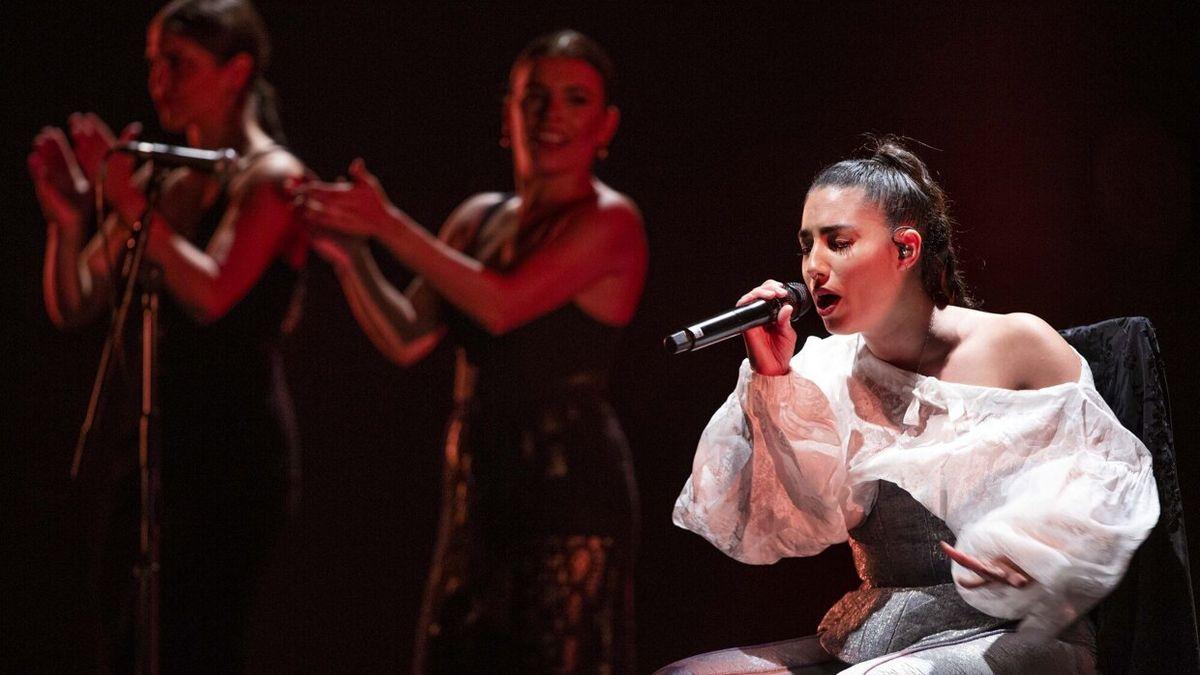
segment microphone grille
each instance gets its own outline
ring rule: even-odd
[[[790,282],[785,284],[789,292],[788,304],[793,306],[792,322],[794,321],[811,309],[812,305],[811,296],[805,284],[794,282]]]

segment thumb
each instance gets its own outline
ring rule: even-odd
[[[130,142],[137,138],[142,133],[142,123],[135,121],[128,124],[122,131],[118,139],[118,142]]]
[[[360,156],[353,160],[349,168],[349,172],[353,180],[357,183],[370,184],[375,177],[366,169],[365,162]]]
[[[381,185],[376,177],[366,168],[364,160],[360,157],[354,159],[349,168],[349,172],[354,183],[366,186],[372,189],[382,198],[386,201],[386,195]]]

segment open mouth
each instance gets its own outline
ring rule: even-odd
[[[840,295],[819,288],[815,293],[815,304],[819,315],[826,316],[832,312],[841,299]]]

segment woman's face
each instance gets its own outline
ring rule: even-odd
[[[511,91],[506,103],[506,123],[518,169],[537,174],[550,174],[579,171],[589,171],[599,149],[607,145],[616,129],[618,113],[614,107],[606,105],[603,79],[598,72],[584,60],[560,57],[547,57],[518,63],[511,74]]]
[[[814,189],[806,200],[799,237],[804,279],[812,294],[815,308],[830,333],[841,334],[869,331],[880,325],[895,302],[905,278],[887,217],[877,206],[866,200],[864,190],[858,187],[826,187]]]
[[[215,57],[196,42],[175,32],[163,30],[156,21],[148,29],[145,55],[149,66],[148,87],[163,129],[173,133],[181,133],[191,124],[206,126],[224,120],[240,88],[240,84],[234,86],[230,62],[224,65],[218,63]]]

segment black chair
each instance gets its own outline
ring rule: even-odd
[[[1116,590],[1092,611],[1099,648],[1098,668],[1104,673],[1200,673],[1200,652],[1174,446],[1168,394],[1155,333],[1150,321],[1143,317],[1127,317],[1064,330],[1061,335],[1089,362],[1097,389],[1123,425],[1137,435],[1151,452],[1161,509],[1159,521],[1133,558],[1128,572]]]

